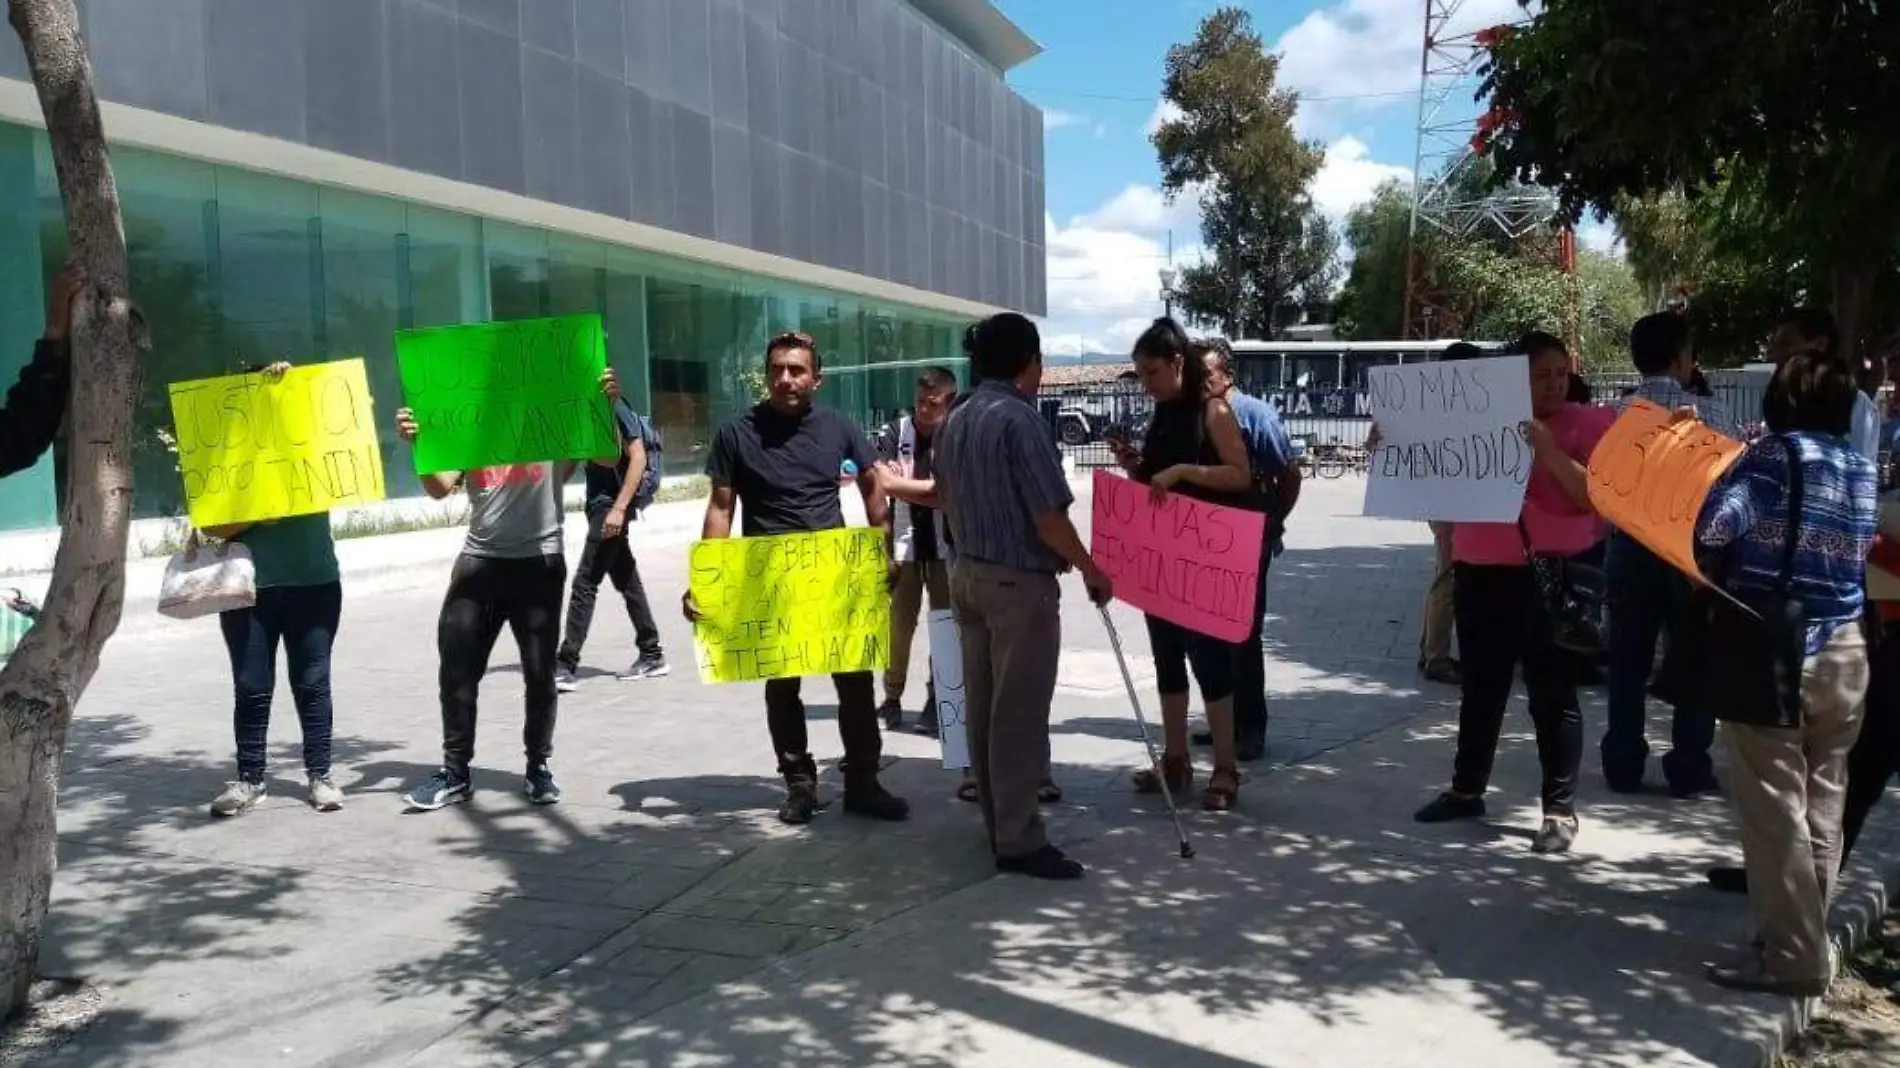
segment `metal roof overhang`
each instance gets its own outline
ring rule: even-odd
[[[1043,48],[988,0],[911,0],[912,5],[937,24],[955,36],[976,55],[1005,73],[1041,53]]]

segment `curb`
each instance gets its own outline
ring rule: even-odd
[[[1900,895],[1900,870],[1889,867],[1892,861],[1883,861],[1884,874],[1875,882],[1858,888],[1854,894],[1836,901],[1832,907],[1829,940],[1835,950],[1834,977],[1838,978],[1846,972],[1849,960],[1867,943],[1875,927]],[[1760,1041],[1760,1056],[1746,1068],[1776,1068],[1793,1043],[1814,1024],[1819,999],[1782,999],[1782,1006],[1774,1015],[1767,1034]]]

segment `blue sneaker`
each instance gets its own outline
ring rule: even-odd
[[[562,793],[547,764],[529,766],[525,781],[525,791],[528,798],[533,804],[550,805],[560,802]]]
[[[466,773],[458,776],[445,767],[433,773],[429,779],[409,792],[405,798],[410,811],[434,811],[452,804],[465,802],[471,797],[471,785]]]

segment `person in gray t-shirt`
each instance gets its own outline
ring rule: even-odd
[[[559,802],[561,794],[549,767],[558,696],[555,680],[558,631],[566,569],[563,551],[563,485],[578,468],[578,460],[520,463],[461,472],[438,472],[421,476],[425,491],[437,500],[464,488],[470,501],[470,518],[463,550],[454,567],[438,624],[439,674],[444,738],[444,765],[406,796],[414,810],[432,810],[467,800],[470,794],[469,766],[473,758],[479,687],[494,645],[504,625],[513,631],[519,648],[525,691],[526,794],[537,805]],[[396,416],[398,437],[414,442],[419,428],[410,410],[403,407]],[[602,390],[610,399],[618,397],[619,385],[611,369],[602,376]]]

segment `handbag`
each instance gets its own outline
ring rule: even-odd
[[[1573,557],[1539,554],[1533,551],[1527,526],[1520,516],[1518,527],[1533,585],[1532,626],[1558,648],[1588,656],[1599,656],[1606,647],[1604,619],[1606,580],[1603,570]]]
[[[256,605],[254,562],[248,549],[240,543],[227,541],[214,546],[207,544],[197,531],[193,531],[184,549],[169,560],[162,579],[158,609],[161,614],[174,619],[190,619]]]
[[[1721,589],[1698,590],[1701,652],[1699,682],[1717,720],[1755,727],[1795,729],[1803,722],[1802,680],[1806,658],[1807,616],[1805,603],[1791,592],[1794,559],[1802,521],[1803,479],[1797,444],[1784,437],[1789,456],[1788,513],[1782,567],[1774,590],[1737,595]]]

